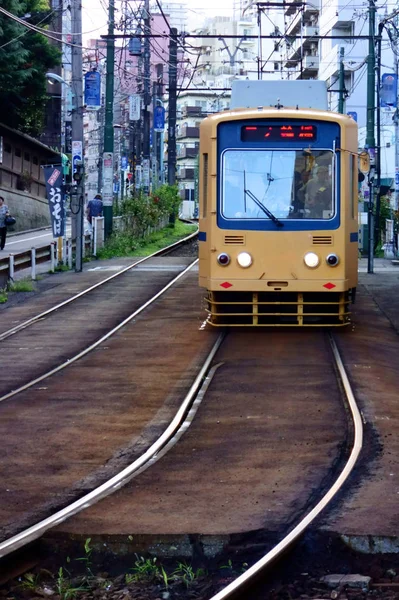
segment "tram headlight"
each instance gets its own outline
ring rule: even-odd
[[[244,268],[247,268],[251,266],[252,262],[252,257],[249,253],[245,252],[241,252],[237,257],[237,261],[240,266]]]
[[[225,253],[222,253],[218,255],[217,259],[218,263],[222,266],[227,266],[230,262],[230,257],[229,255]]]
[[[320,260],[317,254],[313,252],[309,252],[304,255],[304,261],[307,267],[311,268],[315,268],[320,264]]]
[[[329,266],[334,267],[338,265],[339,263],[339,257],[335,254],[329,254],[326,258],[326,262]]]

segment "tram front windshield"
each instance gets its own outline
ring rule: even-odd
[[[334,215],[334,173],[333,152],[329,150],[286,150],[227,150],[223,153],[221,187],[221,213],[225,219],[258,219],[263,220],[269,218],[262,206],[277,219],[331,219]]]

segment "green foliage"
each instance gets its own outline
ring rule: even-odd
[[[32,591],[36,590],[39,585],[40,578],[39,574],[27,573],[25,573],[22,578],[22,583],[21,581],[20,587],[25,590],[32,590]]]
[[[139,238],[128,232],[115,232],[102,248],[97,251],[97,258],[101,259],[110,258],[118,256],[147,256],[158,250],[163,248],[187,236],[195,231],[196,225],[188,225],[177,221],[173,229],[166,227],[143,238]]]
[[[188,588],[198,579],[206,574],[205,570],[200,568],[195,571],[191,566],[184,562],[178,564],[178,566],[172,574],[172,578],[176,581],[180,581]]]
[[[381,196],[380,201],[380,216],[381,230],[385,232],[386,228],[386,219],[391,219],[392,217],[392,211],[390,206],[389,199],[385,196]]]
[[[60,600],[70,600],[74,598],[80,592],[86,589],[83,587],[73,587],[73,586],[69,578],[65,573],[62,567],[60,567],[58,573],[56,584],[57,592],[59,596]]]
[[[163,218],[169,217],[170,214],[176,214],[181,203],[177,185],[173,186],[165,184],[156,189],[149,197],[141,192],[126,199],[121,207],[121,213],[128,231],[138,238],[143,237],[148,233],[148,229],[157,226]]]
[[[15,282],[10,282],[7,287],[8,291],[13,292],[30,292],[34,291],[34,285],[33,281],[28,279],[23,279],[25,280],[13,281]]]
[[[145,558],[136,554],[135,566],[131,569],[132,573],[126,574],[125,579],[127,584],[132,583],[140,582],[141,583],[151,583],[164,578],[158,565],[156,557],[152,558]]]
[[[92,564],[91,560],[91,556],[93,551],[92,547],[90,546],[91,538],[86,538],[84,547],[85,555],[85,556],[75,559],[84,563],[86,571],[86,577],[89,579],[94,577],[94,576],[91,569]]]
[[[6,290],[2,289],[0,289],[0,304],[6,303],[8,299],[8,296]]]
[[[6,15],[0,14],[0,114],[6,117],[7,125],[25,132],[31,135],[37,135],[42,130],[45,103],[48,99],[46,92],[46,80],[45,73],[60,63],[61,57],[60,52],[55,45],[49,43],[48,39],[41,34],[35,33],[16,22]],[[1,7],[20,17],[28,13],[32,14],[31,22],[44,21],[39,25],[43,27],[48,19],[45,12],[49,10],[48,0],[2,0]],[[34,19],[39,12],[42,19]]]

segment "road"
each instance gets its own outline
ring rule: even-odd
[[[43,230],[19,233],[13,236],[7,237],[4,251],[0,254],[3,256],[12,253],[16,253],[24,251],[34,247],[46,246],[54,240],[51,228]],[[71,235],[71,230],[70,226],[67,226],[66,235],[68,239]]]

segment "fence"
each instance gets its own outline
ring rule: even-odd
[[[15,277],[15,273],[23,270],[30,269],[30,276],[32,280],[36,279],[37,270],[36,269],[37,265],[49,262],[49,271],[54,272],[57,266],[61,263],[67,265],[72,269],[73,256],[76,246],[71,239],[63,240],[61,254],[56,241],[46,245],[29,249],[16,253],[12,253],[0,259],[0,288],[4,288],[9,281],[13,281]],[[92,239],[91,235],[85,235],[84,240],[84,252],[90,252],[92,248]]]
[[[22,270],[31,269],[31,279],[36,280],[36,266],[41,263],[50,262],[49,270],[53,273],[59,264],[68,265],[72,270],[73,262],[73,255],[75,251],[75,243],[71,239],[59,238],[60,244],[55,241],[43,246],[33,248],[16,253],[11,253],[7,256],[0,258],[0,289],[5,287],[8,281],[13,280],[16,272]],[[98,249],[104,246],[104,217],[94,217],[92,220],[92,227],[90,232],[85,233],[83,248],[83,256],[88,252],[96,256]],[[124,231],[129,220],[122,217],[114,217],[113,222],[113,228],[117,231]],[[147,229],[146,235],[165,227],[168,221],[167,216],[155,227]]]

